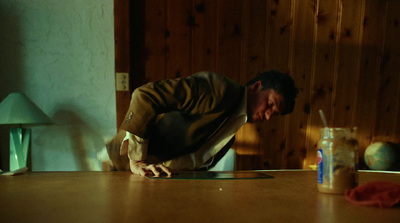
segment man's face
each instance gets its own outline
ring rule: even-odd
[[[283,101],[283,97],[272,89],[262,90],[261,82],[257,82],[250,87],[249,86],[248,97],[248,105],[247,109],[248,115],[248,122],[253,122],[262,121],[265,119],[270,120],[271,116],[275,114],[279,114],[283,109],[283,103],[280,103]]]

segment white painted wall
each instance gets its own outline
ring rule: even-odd
[[[97,152],[102,149],[104,143],[116,133],[116,121],[114,67],[114,36],[113,13],[113,0],[70,0],[66,1],[54,0],[0,0],[0,101],[12,92],[23,92],[33,101],[56,123],[50,126],[32,128],[32,167],[34,171],[63,171],[86,170],[100,170],[101,166],[96,157]],[[9,136],[3,125],[1,133],[1,151],[8,150],[5,146]]]

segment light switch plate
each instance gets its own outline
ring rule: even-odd
[[[129,73],[116,73],[116,90],[119,91],[129,91]]]

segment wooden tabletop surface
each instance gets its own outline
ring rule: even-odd
[[[400,208],[378,208],[356,205],[346,201],[344,195],[334,195],[319,193],[317,189],[317,176],[315,171],[265,171],[275,177],[270,179],[208,180],[151,179],[130,174],[129,172],[33,172],[16,176],[0,176],[0,222],[182,222],[317,222],[353,222],[400,222]],[[376,180],[400,182],[400,173],[364,172],[359,172],[359,185]]]

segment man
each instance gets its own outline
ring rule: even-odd
[[[292,113],[298,91],[291,77],[274,70],[270,70],[259,75],[244,86],[222,75],[210,72],[201,72],[188,77],[152,82],[144,85],[134,90],[129,109],[117,135],[107,145],[107,152],[116,170],[129,170],[135,174],[160,176],[161,172],[170,176],[174,170],[205,170],[213,166],[228,150],[234,141],[236,131],[246,122],[254,122],[268,120],[275,114],[287,114]]]

